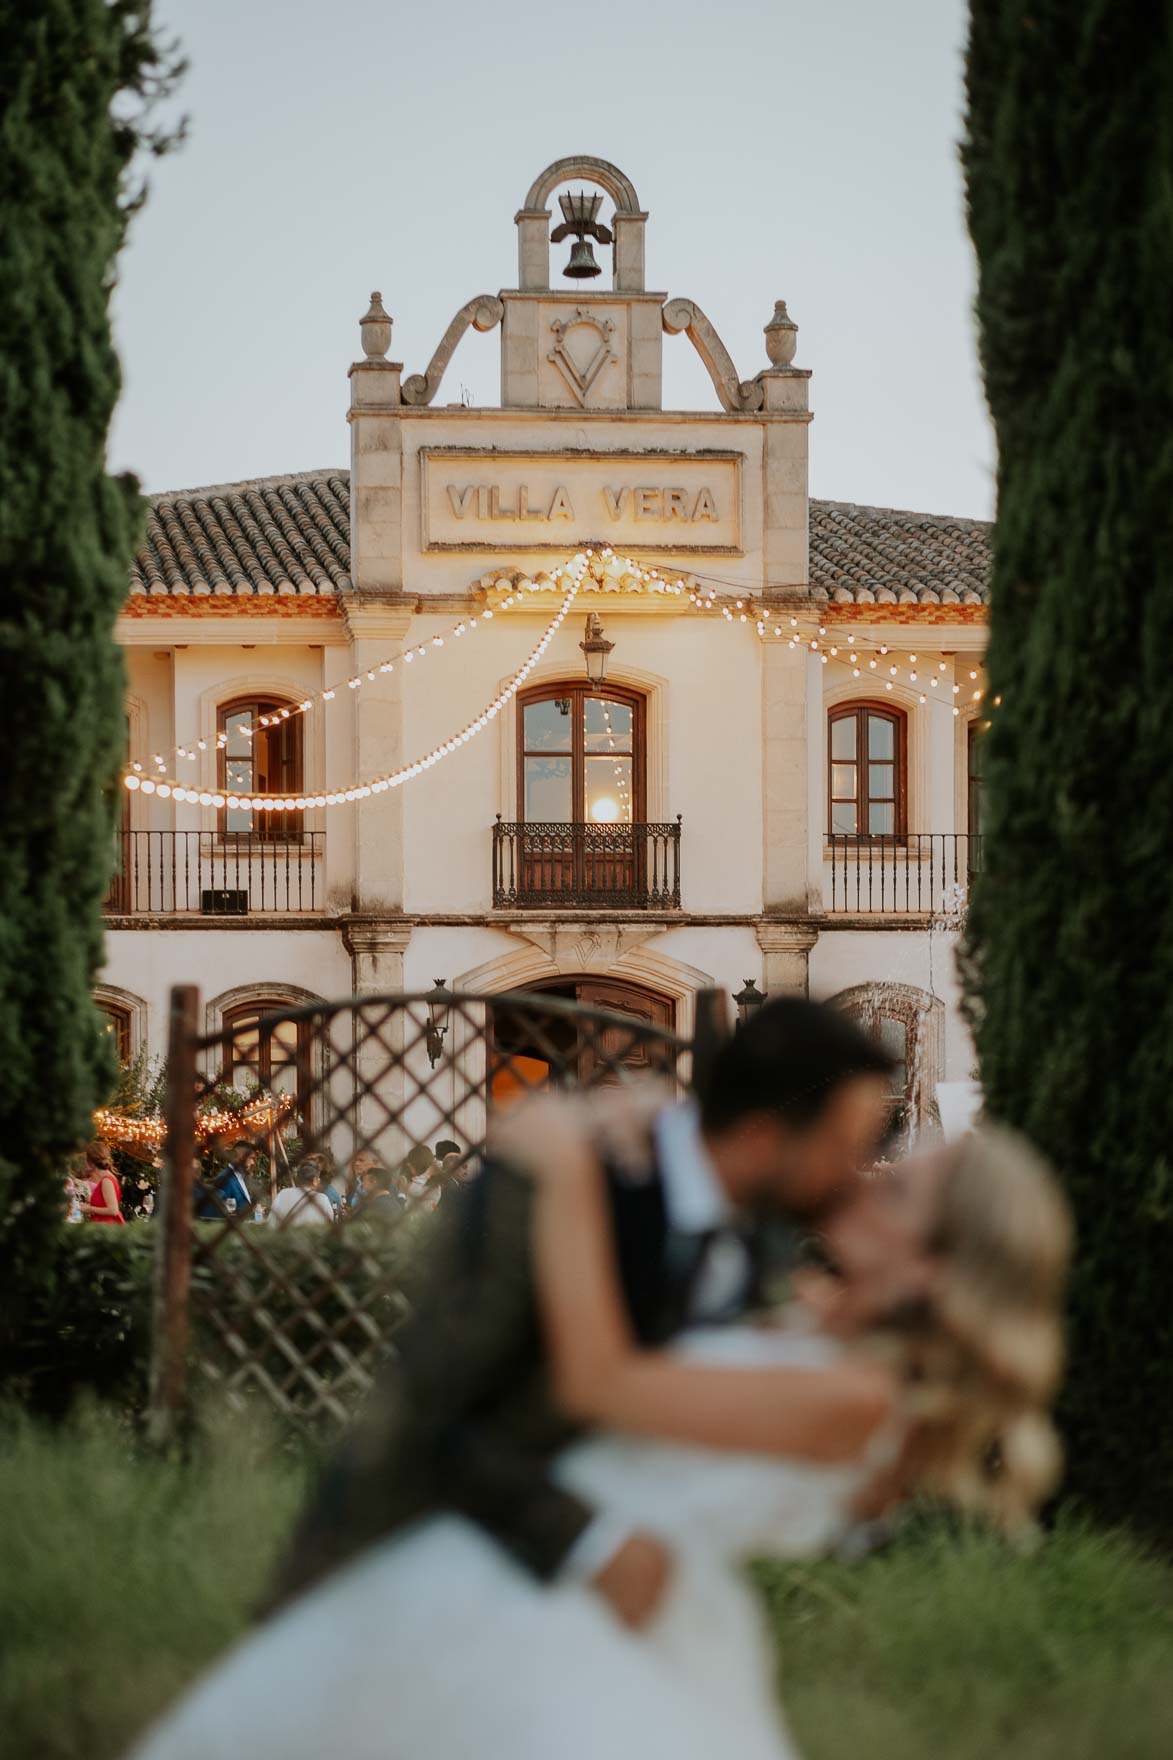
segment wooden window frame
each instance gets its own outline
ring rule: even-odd
[[[585,701],[591,699],[625,704],[632,709],[632,738],[633,824],[647,823],[646,773],[647,769],[646,731],[646,697],[638,691],[617,685],[597,687],[579,680],[541,684],[519,694],[516,722],[516,778],[518,823],[526,823],[525,762],[527,756],[571,756],[571,817],[566,823],[578,825],[593,823],[585,817]],[[525,709],[540,701],[555,701],[566,698],[572,699],[570,753],[527,753],[525,741]]]
[[[131,1010],[124,1005],[99,996],[96,1000],[97,1009],[110,1021],[114,1033],[116,1053],[120,1067],[128,1065],[133,1060],[133,1023]]]
[[[257,1001],[243,1000],[225,1011],[220,1025],[223,1078],[231,1087],[237,1061],[234,1056],[237,1032],[243,1027],[270,1016],[304,1006],[292,999],[287,1003],[270,997]],[[312,1079],[313,1037],[311,1020],[303,1019],[296,1022],[297,1039],[296,1060],[297,1078],[295,1102],[300,1132],[304,1133],[310,1123],[312,1096]],[[266,1091],[272,1092],[272,1033],[258,1035],[257,1061],[252,1074]],[[250,1067],[241,1062],[240,1067]]]
[[[966,827],[971,843],[981,836],[981,799],[984,782],[980,763],[976,763],[978,742],[984,737],[988,724],[976,717],[968,721],[966,743]]]
[[[851,699],[831,707],[827,713],[826,820],[827,834],[840,842],[896,846],[905,842],[908,836],[907,813],[908,715],[901,706],[875,699]],[[865,749],[866,717],[876,715],[891,722],[895,730],[894,786],[894,832],[874,833],[858,828],[868,823],[871,797],[866,793],[866,777],[872,761],[860,755]],[[857,829],[855,833],[833,831],[833,806],[845,802],[833,794],[833,730],[836,722],[851,718],[856,721],[856,795]]]
[[[218,834],[221,842],[300,843],[304,835],[304,816],[302,812],[254,813],[254,825],[251,831],[231,831],[227,829],[227,808],[221,808],[218,815]],[[251,710],[254,728],[253,741],[255,746],[259,716],[295,706],[291,699],[275,694],[260,692],[245,694],[228,700],[217,706],[217,735],[225,734],[229,717],[243,710]],[[286,790],[254,787],[253,791],[284,795],[305,793],[305,758],[304,717],[295,715],[282,725],[282,736],[290,740],[294,749],[288,766],[295,772]],[[217,753],[218,789],[226,794],[228,757],[225,745],[221,745]]]

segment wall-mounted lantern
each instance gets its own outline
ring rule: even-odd
[[[601,619],[598,613],[592,611],[586,619],[585,638],[579,645],[584,654],[589,682],[595,688],[601,687],[605,681],[608,656],[616,645],[605,638]]]
[[[744,1026],[753,1018],[767,999],[767,994],[759,991],[753,978],[747,978],[741,991],[732,996],[737,1009],[739,1025]]]
[[[442,1057],[444,1041],[448,1030],[448,1018],[450,1006],[448,994],[445,988],[446,979],[435,979],[435,989],[427,996],[428,1018],[425,1034],[425,1043],[430,1065],[434,1068]]]

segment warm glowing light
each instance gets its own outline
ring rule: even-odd
[[[619,816],[619,809],[618,804],[612,797],[604,796],[596,800],[591,806],[591,818],[598,823],[613,823],[617,821]]]

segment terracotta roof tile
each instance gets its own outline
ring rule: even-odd
[[[131,594],[329,594],[349,588],[349,479],[346,471],[328,470],[165,493],[151,497],[146,540],[131,566]]]
[[[278,594],[321,595],[349,589],[349,474],[335,469],[165,493],[152,497],[146,541],[131,568],[130,593],[171,595]],[[986,604],[991,529],[986,522],[813,499],[810,504],[810,578],[812,596],[838,603]]]
[[[986,604],[990,559],[990,525],[983,521],[812,499],[810,506],[810,583],[813,596],[837,602],[889,602],[891,596],[906,603],[910,594],[921,604]]]

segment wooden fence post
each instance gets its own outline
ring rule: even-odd
[[[730,999],[726,991],[716,988],[706,988],[697,992],[695,1003],[695,1026],[694,1030],[691,1085],[695,1094],[701,1094],[706,1086],[716,1053],[731,1033]]]
[[[170,996],[165,1118],[166,1130],[160,1214],[155,1258],[149,1414],[151,1439],[160,1444],[173,1440],[185,1405],[189,1338],[189,1312],[194,1192],[196,1068],[199,993],[195,985],[173,986]]]

